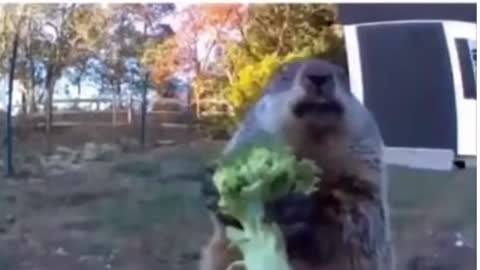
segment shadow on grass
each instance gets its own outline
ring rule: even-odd
[[[440,248],[455,247],[455,237],[461,234],[467,245],[476,247],[476,169],[470,169],[448,172],[441,172],[422,170],[417,170],[395,167],[390,167],[390,199],[393,235],[396,248],[399,265],[407,265],[413,257],[427,254],[433,256],[439,252]],[[443,251],[442,256],[447,262],[459,260],[452,252]],[[432,264],[434,259],[428,259]],[[454,269],[446,267],[441,269]]]
[[[19,265],[19,264],[18,260],[10,256],[6,255],[0,254],[0,269],[5,270],[11,270],[18,269]]]
[[[129,176],[135,177],[146,180],[154,180],[162,182],[184,180],[188,180],[195,181],[203,175],[205,167],[206,167],[210,159],[194,156],[181,157],[183,156],[172,155],[168,159],[156,160],[140,160],[124,161],[116,164],[111,168],[114,172]]]
[[[446,227],[450,227],[474,229],[476,222],[476,169],[468,169],[460,171],[445,172],[441,172],[422,170],[415,170],[396,167],[390,167],[390,204],[392,208],[392,216],[394,226],[402,227],[409,224],[420,222],[422,218],[432,219]]]
[[[130,192],[127,197],[108,200],[103,206],[100,215],[104,221],[106,226],[114,231],[121,233],[136,232],[148,229],[154,226],[167,226],[183,222],[194,222],[205,215],[206,211],[203,207],[200,191],[200,182],[205,176],[205,167],[209,159],[204,157],[201,153],[190,152],[184,153],[173,152],[160,158],[146,158],[124,161],[113,166],[112,171],[124,177],[132,179],[131,183]]]
[[[119,173],[133,176],[143,178],[151,178],[159,175],[162,173],[161,166],[159,166],[157,161],[147,160],[135,160],[131,161],[126,161],[120,162],[112,166],[112,170]]]
[[[144,188],[141,196],[133,194],[127,198],[114,200],[107,202],[101,215],[104,219],[107,226],[120,233],[124,233],[141,231],[157,225],[170,225],[183,222],[181,220],[195,220],[195,218],[200,218],[203,212],[201,208],[202,204],[199,191],[198,183],[182,181],[177,183],[153,183]]]

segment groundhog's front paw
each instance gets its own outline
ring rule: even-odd
[[[213,181],[213,175],[216,167],[213,164],[212,166],[208,166],[205,170],[204,176],[202,177],[201,192],[203,196],[204,203],[208,210],[215,214],[219,222],[226,226],[232,226],[238,228],[242,228],[239,222],[233,218],[220,212],[218,204],[220,197],[219,193]]]
[[[286,241],[289,255],[291,257],[303,256],[305,253],[304,249],[308,249],[313,246],[314,236],[317,228],[314,217],[315,211],[315,200],[310,196],[299,194],[291,194],[269,204],[267,210],[269,217],[279,225]]]
[[[278,199],[272,202],[267,205],[267,213],[273,220],[279,224],[284,225],[290,225],[294,226],[295,224],[300,223],[310,222],[313,220],[315,212],[315,201],[313,197],[308,195],[300,194],[289,194]]]
[[[218,209],[219,193],[213,182],[213,175],[215,170],[215,166],[211,165],[206,167],[203,174],[202,173],[201,182],[201,191],[206,207],[211,211],[216,212]]]

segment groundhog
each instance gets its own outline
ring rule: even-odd
[[[282,139],[292,148],[296,156],[313,160],[323,171],[317,192],[311,195],[289,195],[268,205],[268,211],[280,226],[286,240],[290,265],[296,270],[394,270],[393,247],[391,241],[387,197],[387,176],[383,158],[383,141],[376,123],[371,114],[356,98],[349,89],[348,77],[342,68],[325,60],[303,60],[284,65],[267,86],[262,97],[252,109],[224,149],[224,154],[228,154],[254,141],[258,134],[269,134]],[[200,270],[225,270],[234,261],[241,259],[239,251],[228,242],[225,233],[225,226],[241,226],[235,220],[219,213],[217,208],[218,195],[212,186],[211,179],[205,183],[204,189],[214,228],[213,236],[203,250],[200,262]]]

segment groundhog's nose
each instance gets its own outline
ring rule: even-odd
[[[335,83],[333,74],[329,73],[322,73],[320,74],[310,74],[304,75],[303,80],[303,86],[307,95],[311,98],[321,100],[326,100],[332,99],[334,95],[334,91]]]
[[[325,74],[327,75],[310,75],[306,76],[306,78],[310,84],[307,88],[310,92],[316,96],[323,97],[329,97],[333,94],[333,90],[334,84],[333,76],[329,74]]]

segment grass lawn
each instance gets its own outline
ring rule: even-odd
[[[112,162],[97,162],[89,164],[82,170],[41,179],[0,180],[0,270],[24,269],[55,270],[73,269],[128,269],[195,270],[199,248],[207,239],[210,226],[200,195],[199,182],[203,166],[219,151],[221,144],[200,143],[187,146],[178,146],[152,150],[145,154],[126,156]],[[475,204],[475,169],[453,172],[438,172],[414,170],[392,167],[390,189],[394,235],[400,265],[416,256],[442,253],[455,244],[456,238],[463,237],[464,244],[475,247]],[[444,256],[451,262],[466,259],[451,252]],[[452,265],[449,270],[475,269]]]

